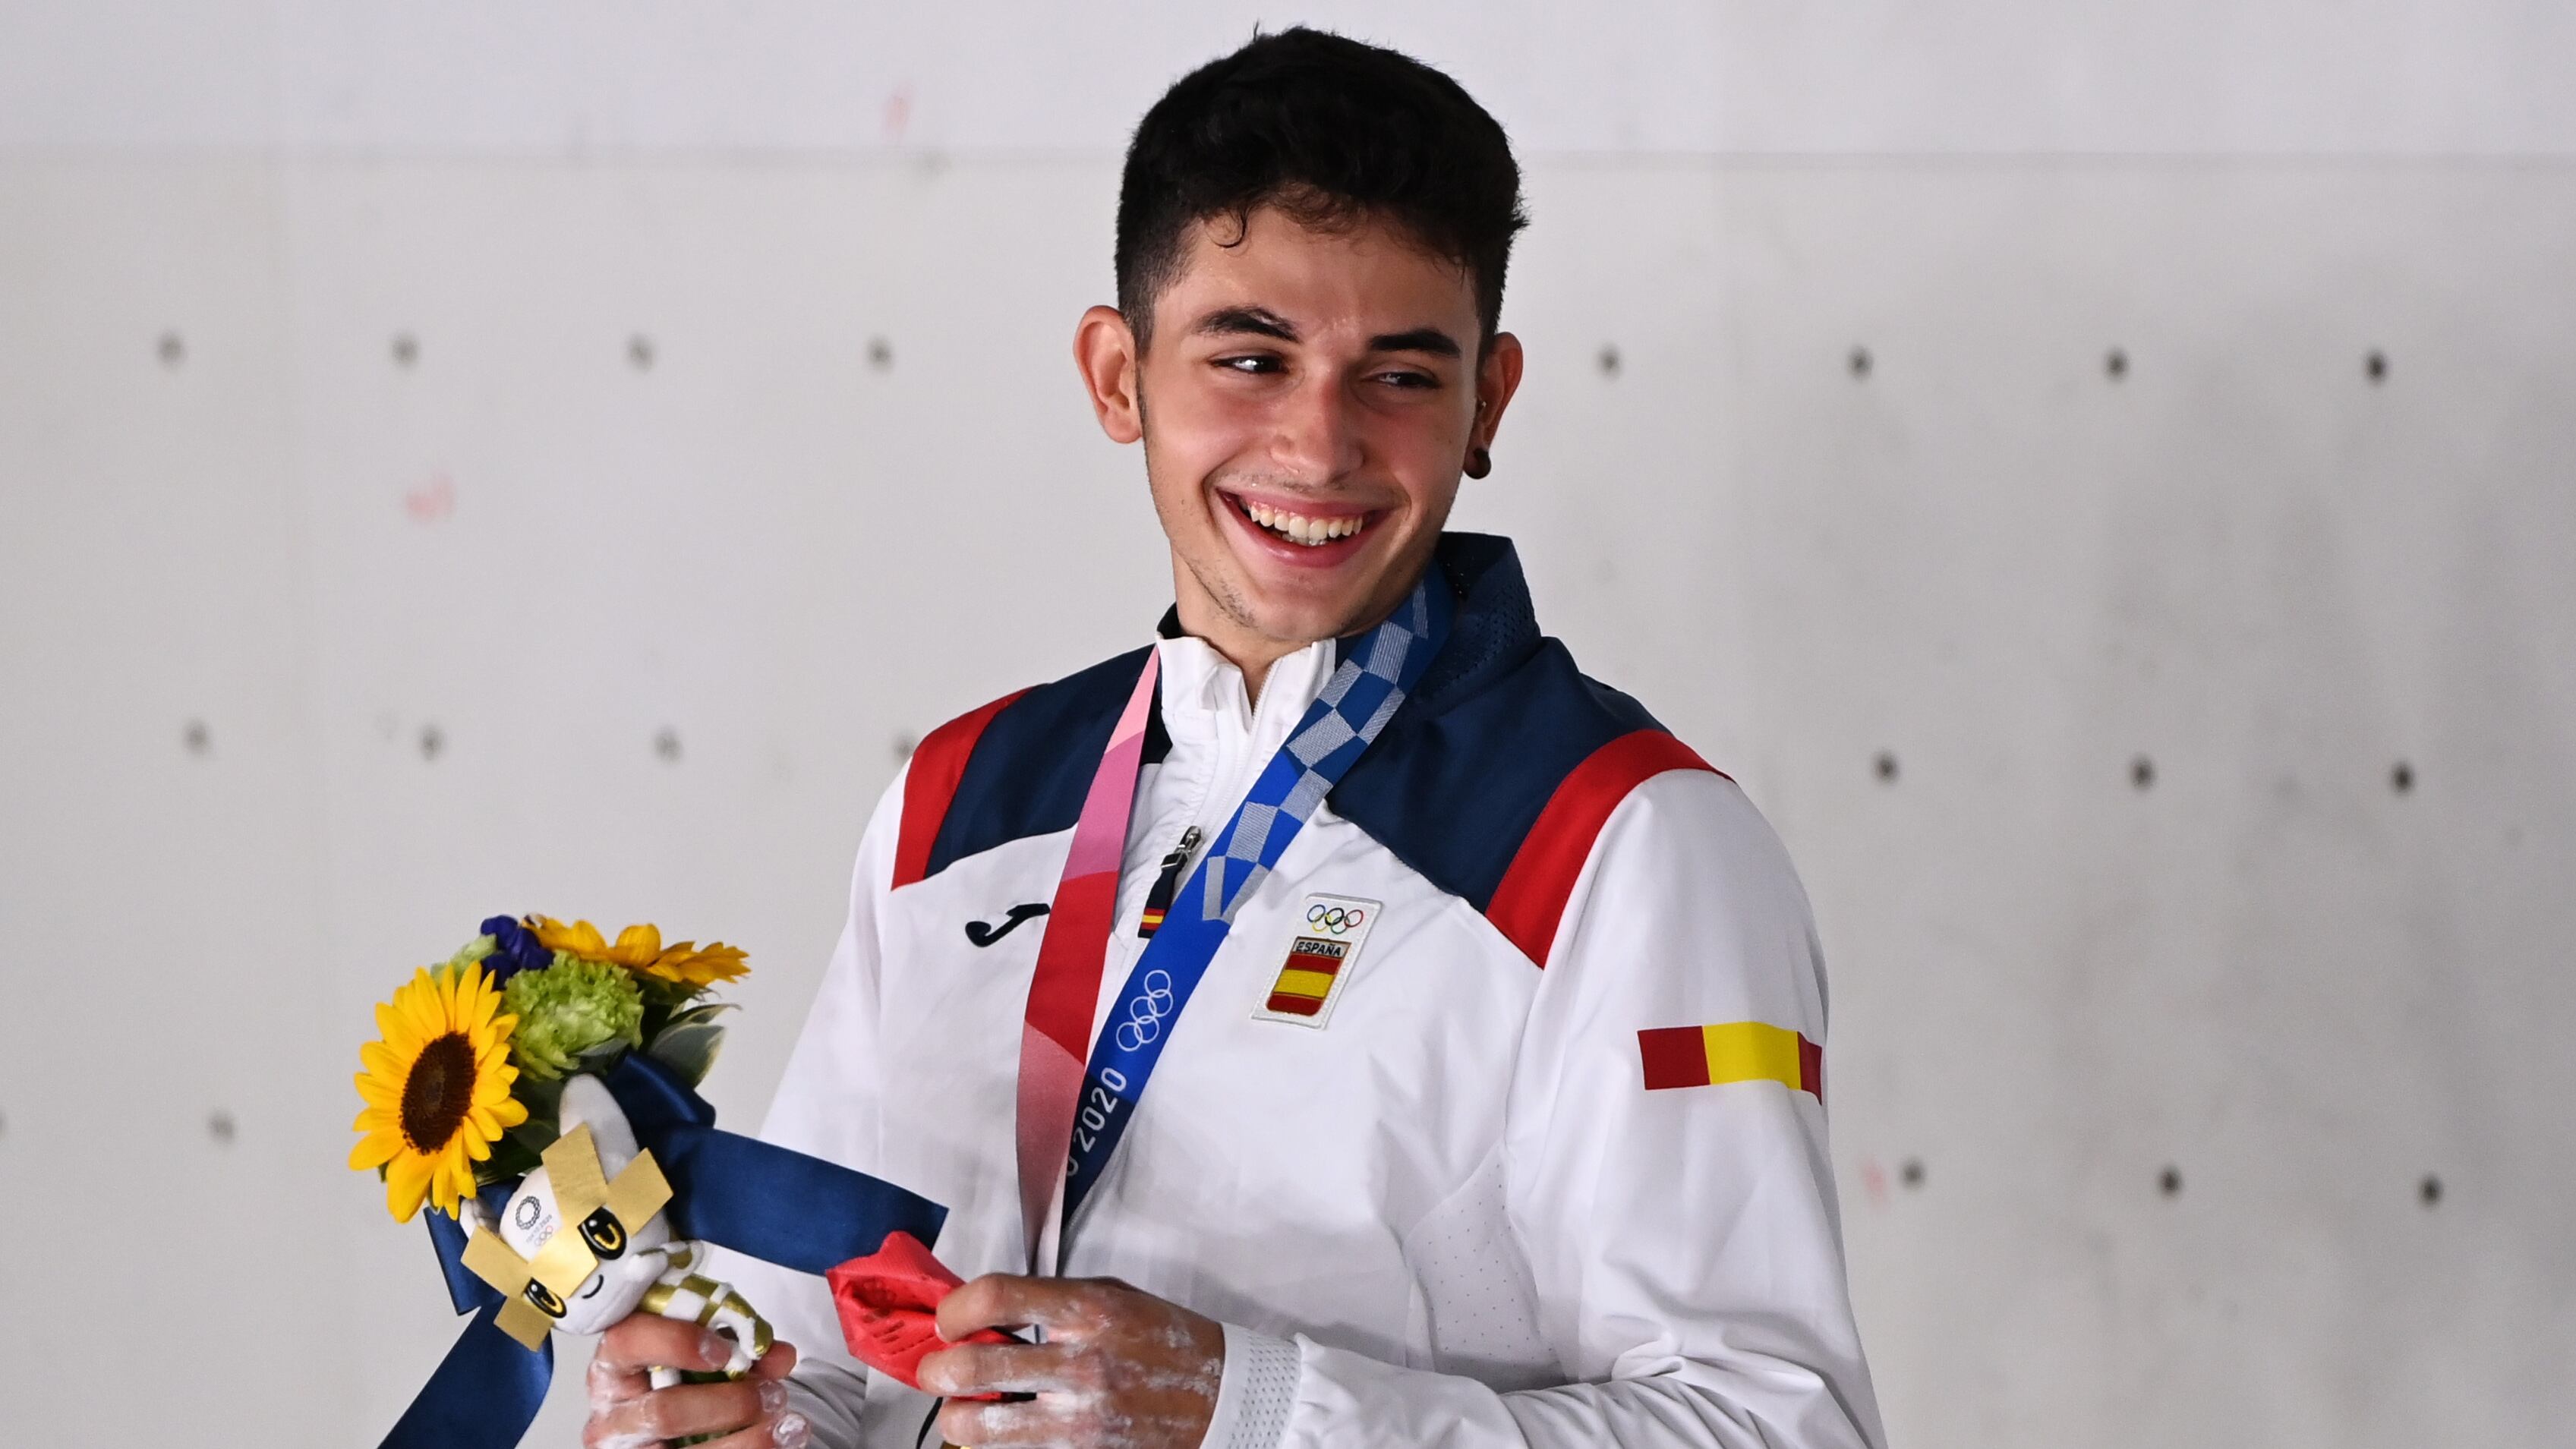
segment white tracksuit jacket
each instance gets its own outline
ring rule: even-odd
[[[1513,774],[1519,735],[1576,688],[1569,661],[1527,702],[1503,699],[1469,752],[1463,785],[1393,791],[1383,839],[1327,802],[1248,901],[1181,1020],[1113,1163],[1065,1243],[1045,1246],[1067,1276],[1114,1276],[1225,1323],[1227,1364],[1209,1445],[1711,1446],[1836,1449],[1884,1443],[1847,1292],[1819,1077],[1826,987],[1808,906],[1782,846],[1732,780],[1661,753],[1593,779],[1589,817],[1564,780],[1519,787],[1550,806],[1524,842],[1472,840],[1515,872],[1480,905],[1439,832],[1493,833],[1476,780]],[[1071,839],[1069,810],[1037,834],[960,822],[981,782],[1005,812],[1034,789],[987,766],[968,717],[966,787],[947,802],[961,748],[926,742],[877,810],[859,850],[848,923],[764,1130],[768,1139],[884,1177],[951,1207],[936,1251],[961,1276],[1024,1270],[1013,1132],[1022,1019],[1044,917],[989,937],[1016,905],[1049,901]],[[1142,946],[1136,926],[1157,867],[1191,825],[1213,837],[1331,673],[1333,643],[1279,661],[1250,709],[1240,674],[1198,639],[1163,639],[1160,714],[1169,749],[1140,775],[1099,1008],[1104,1017]],[[795,1390],[821,1444],[914,1449],[933,1401],[852,1364],[820,1282],[734,1257],[722,1266],[804,1355]],[[1264,1014],[1311,893],[1377,902],[1376,920],[1343,969],[1322,1026]],[[1451,650],[1528,653],[1536,637],[1508,543],[1452,535],[1442,557],[1467,597]],[[1079,743],[1048,742],[1054,778],[1089,780],[1106,724]],[[1130,656],[1090,691],[1113,715],[1141,656]],[[922,867],[931,828],[965,847]],[[1407,858],[1455,878],[1445,890]],[[1453,820],[1440,789],[1465,790]]]

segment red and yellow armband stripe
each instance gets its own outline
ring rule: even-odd
[[[1822,1099],[1823,1079],[1821,1048],[1798,1032],[1758,1022],[1738,1022],[1700,1026],[1642,1029],[1638,1034],[1647,1091],[1768,1080]]]

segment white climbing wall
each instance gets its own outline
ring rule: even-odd
[[[374,1442],[454,1335],[425,1245],[342,1160],[369,1005],[491,911],[539,909],[737,940],[756,966],[713,1096],[735,1126],[756,1124],[831,942],[858,828],[911,737],[961,709],[1141,639],[1168,593],[1135,456],[1099,439],[1066,361],[1073,318],[1106,294],[1118,145],[1164,81],[1270,20],[1336,23],[1454,67],[1522,146],[1533,213],[1505,309],[1533,359],[1487,482],[1469,485],[1459,521],[1520,539],[1545,621],[1752,791],[1786,837],[1815,896],[1833,974],[1832,1103],[1856,1300],[1901,1446],[2564,1444],[2576,1334],[2576,1052],[2576,359],[2576,5],[2007,3],[1542,7],[961,6],[0,2],[0,1225],[0,1393],[11,1443],[333,1447]],[[570,1371],[531,1443],[575,1442]]]

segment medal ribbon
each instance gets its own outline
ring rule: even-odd
[[[1115,912],[1116,892],[1146,730],[1159,676],[1159,650],[1149,650],[1135,687],[1114,728],[1082,807],[1041,941],[1025,1014],[1018,1078],[1016,1149],[1027,1249],[1034,1272],[1041,1230],[1074,1119],[1084,1060]]]
[[[1159,651],[1151,652],[1092,781],[1042,939],[1025,1018],[1018,1089],[1017,1156],[1025,1230],[1032,1271],[1060,1171],[1068,1226],[1115,1152],[1179,1016],[1229,933],[1235,912],[1265,878],[1326,795],[1382,732],[1445,639],[1453,605],[1428,570],[1402,607],[1347,648],[1325,688],[1211,843],[1137,961],[1084,1065],[1104,969],[1146,724],[1158,680]]]

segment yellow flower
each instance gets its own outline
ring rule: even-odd
[[[649,924],[631,925],[621,932],[614,947],[605,941],[599,929],[584,919],[568,925],[544,915],[531,915],[525,923],[546,950],[565,952],[582,959],[618,964],[636,970],[649,965],[660,951],[659,929]]]
[[[736,979],[748,973],[744,950],[716,942],[701,950],[692,942],[682,942],[660,954],[642,971],[646,974],[693,990]]]
[[[583,959],[617,964],[644,975],[694,990],[747,975],[744,950],[716,942],[701,950],[692,942],[681,942],[665,950],[657,927],[649,924],[629,925],[611,946],[598,929],[586,920],[567,925],[543,915],[529,916],[527,924],[543,947]]]
[[[517,1018],[500,1012],[501,995],[479,963],[433,973],[425,967],[375,1011],[382,1039],[361,1047],[363,1070],[354,1080],[366,1105],[352,1126],[365,1135],[348,1160],[354,1170],[386,1169],[388,1208],[399,1221],[409,1221],[426,1201],[454,1216],[462,1199],[474,1193],[474,1163],[485,1160],[504,1131],[527,1120],[527,1109],[510,1095],[518,1070],[507,1064],[508,1043]]]

